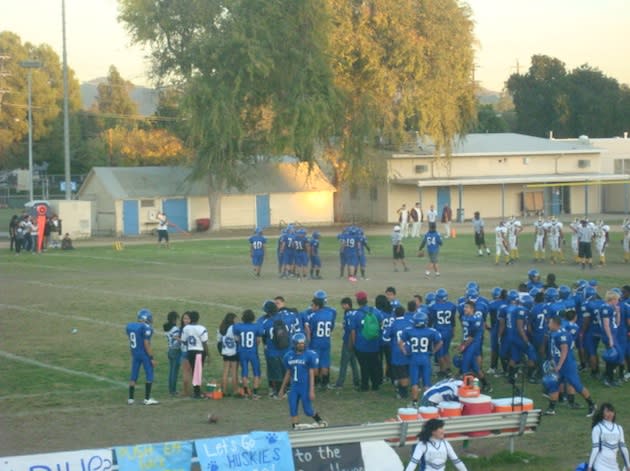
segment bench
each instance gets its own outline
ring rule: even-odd
[[[346,426],[339,426],[290,431],[289,436],[293,447],[341,444],[375,440],[384,440],[393,445],[402,447],[416,442],[415,436],[420,432],[424,421],[416,421],[388,422]],[[535,410],[452,417],[445,419],[445,432],[449,441],[504,437],[508,437],[510,454],[514,452],[514,441],[516,437],[535,432],[540,423],[542,412],[539,408]],[[483,436],[469,436],[468,433],[490,432]]]

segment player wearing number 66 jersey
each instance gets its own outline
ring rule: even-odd
[[[330,357],[331,345],[331,336],[335,326],[336,314],[335,309],[325,305],[325,300],[319,297],[313,297],[311,307],[312,311],[308,317],[305,324],[305,330],[310,349],[317,353],[319,360],[319,364],[316,373],[316,380],[321,387],[327,387],[329,380]]]
[[[412,388],[412,398],[414,407],[417,407],[419,398],[419,383],[421,377],[423,386],[423,391],[427,389],[432,385],[431,380],[432,369],[431,360],[432,355],[440,349],[442,342],[441,337],[438,331],[432,328],[428,327],[428,308],[422,308],[412,316],[413,327],[403,331],[399,342],[399,349],[404,353],[410,355],[409,371]]]
[[[126,331],[129,342],[131,357],[131,372],[129,386],[128,405],[134,404],[135,385],[139,375],[140,367],[143,367],[146,376],[144,405],[150,405],[158,404],[158,401],[151,398],[151,392],[154,375],[154,369],[155,363],[153,359],[153,353],[151,344],[151,340],[153,333],[153,329],[151,325],[153,320],[152,313],[147,309],[140,309],[137,314],[137,321],[128,323],[126,327]]]
[[[257,399],[261,373],[260,362],[258,354],[258,346],[263,333],[263,329],[261,324],[255,322],[255,315],[252,310],[248,309],[243,312],[241,317],[242,323],[233,324],[233,332],[237,340],[237,346],[238,356],[241,368],[241,378],[245,396]],[[253,392],[249,388],[249,369],[250,365],[253,371]]]

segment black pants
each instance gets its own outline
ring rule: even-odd
[[[370,382],[372,390],[378,390],[378,389],[382,383],[382,377],[383,373],[382,369],[382,365],[379,352],[364,352],[356,351],[356,355],[359,363],[361,374],[361,390],[366,391],[370,389]]]

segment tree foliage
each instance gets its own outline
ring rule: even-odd
[[[130,130],[120,126],[115,128],[106,130],[101,134],[101,139],[108,143],[108,153],[110,157],[110,165],[121,166],[144,166],[183,165],[187,164],[188,151],[180,140],[165,129],[150,129],[146,130],[135,128]]]
[[[517,128],[519,132],[537,136],[546,136],[551,130],[556,137],[574,137],[584,134],[594,137],[608,137],[621,134],[630,124],[627,113],[624,109],[624,90],[615,79],[606,76],[599,70],[585,64],[567,73],[565,64],[558,59],[542,55],[534,55],[528,72],[522,75],[514,74],[508,79],[507,87],[513,97],[517,118]]]

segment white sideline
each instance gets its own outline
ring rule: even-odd
[[[93,324],[97,324],[120,329],[125,327],[125,324],[121,324],[88,317],[68,314],[64,314],[47,310],[35,308],[31,306],[27,306],[4,304],[0,304],[0,308],[7,309],[23,312],[34,313],[64,319],[69,319],[87,322]]]
[[[112,380],[108,378],[80,371],[70,369],[58,366],[52,365],[28,358],[24,357],[0,350],[0,356],[7,359],[24,363],[31,365],[72,375],[84,377],[98,381],[107,383],[122,387],[127,387],[128,383],[119,381]]]

